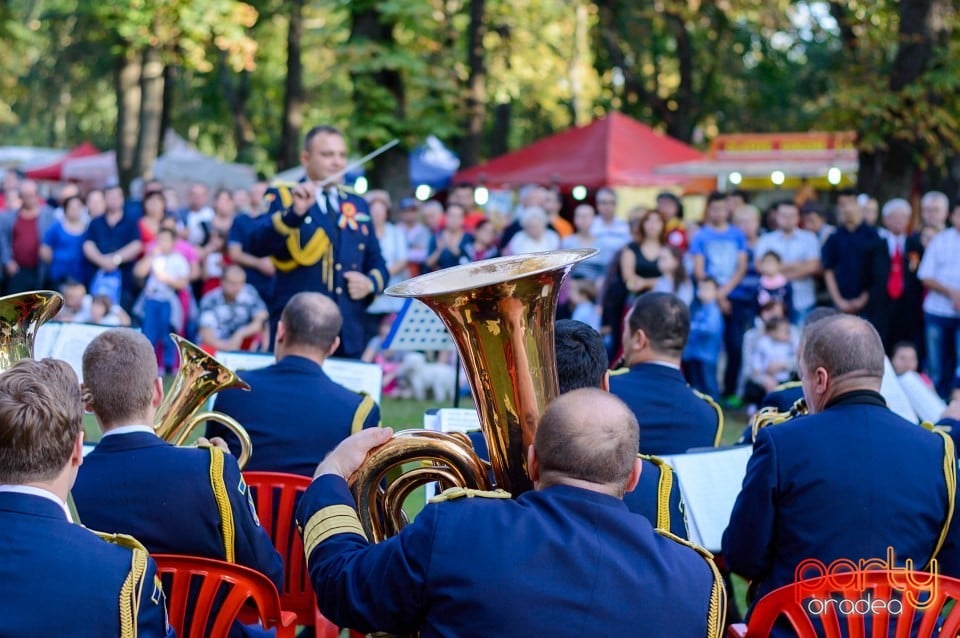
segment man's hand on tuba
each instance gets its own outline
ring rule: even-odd
[[[393,436],[393,430],[389,428],[369,428],[352,435],[343,441],[333,450],[326,457],[318,466],[314,474],[314,478],[327,474],[332,474],[347,479],[360,467],[369,451],[387,442]]]

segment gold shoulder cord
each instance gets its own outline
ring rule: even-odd
[[[955,508],[956,482],[956,465],[955,448],[952,438],[945,432],[938,430],[933,430],[936,434],[942,437],[944,441],[944,450],[943,469],[948,502],[946,518],[931,557],[924,569],[928,568],[941,549],[946,539],[951,523]]]
[[[221,530],[226,562],[235,563],[235,531],[232,510],[223,476],[224,460],[224,452],[218,448],[210,447],[210,467],[209,475],[211,487],[220,516],[221,524]]]
[[[658,457],[650,455],[638,454],[639,458],[646,460],[658,467],[660,473],[658,483],[657,510],[657,518],[656,527],[669,531],[671,527],[670,498],[673,484],[673,469],[661,459]]]
[[[713,584],[711,590],[707,618],[707,638],[723,638],[723,624],[726,617],[726,607],[727,601],[726,592],[722,578],[713,558],[713,554],[704,548],[694,543],[680,538],[666,530],[656,529],[655,531],[661,535],[696,551],[707,563],[713,575]]]
[[[712,398],[710,396],[691,388],[695,395],[706,402],[713,408],[717,415],[717,427],[714,440],[714,447],[719,447],[722,437],[724,425],[724,415],[723,410],[719,404]]]
[[[138,631],[138,622],[140,603],[142,595],[148,559],[148,554],[143,545],[131,536],[120,534],[113,534],[98,532],[91,530],[103,540],[110,543],[130,549],[132,553],[130,570],[120,589],[119,596],[119,610],[120,638],[136,638]]]
[[[351,429],[351,434],[355,434],[363,429],[364,422],[374,407],[375,403],[371,397],[365,393],[361,393],[363,397],[355,412]]]

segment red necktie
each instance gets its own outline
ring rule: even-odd
[[[887,289],[890,299],[895,301],[899,299],[903,293],[904,289],[904,284],[902,254],[899,241],[891,258],[889,275],[887,285]]]

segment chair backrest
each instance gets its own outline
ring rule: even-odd
[[[282,626],[282,613],[278,594],[274,585],[265,575],[246,567],[213,559],[188,556],[158,554],[152,556],[157,564],[167,597],[169,621],[181,638],[216,636],[226,636],[246,604],[252,603],[261,623],[266,628]],[[189,633],[185,626],[189,617]]]
[[[282,473],[249,471],[243,473],[244,479],[254,497],[254,503],[261,523],[283,560],[284,568],[284,586],[280,594],[283,609],[297,613],[300,624],[312,624],[316,605],[316,599],[310,583],[301,536],[295,528],[295,509],[300,497],[310,485],[311,480],[303,476]]]
[[[796,636],[802,638],[822,636],[829,638],[906,637],[956,636],[960,627],[960,603],[943,615],[945,604],[960,599],[960,580],[940,575],[916,571],[868,569],[831,574],[802,581],[776,589],[759,600],[752,611],[746,636],[768,636],[772,627],[781,621],[792,626]]]

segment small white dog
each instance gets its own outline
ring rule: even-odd
[[[398,379],[409,389],[410,396],[417,400],[425,400],[430,392],[436,401],[442,402],[452,401],[455,388],[455,370],[453,366],[438,362],[432,363],[427,361],[425,355],[419,352],[411,352],[406,354],[397,374]]]

